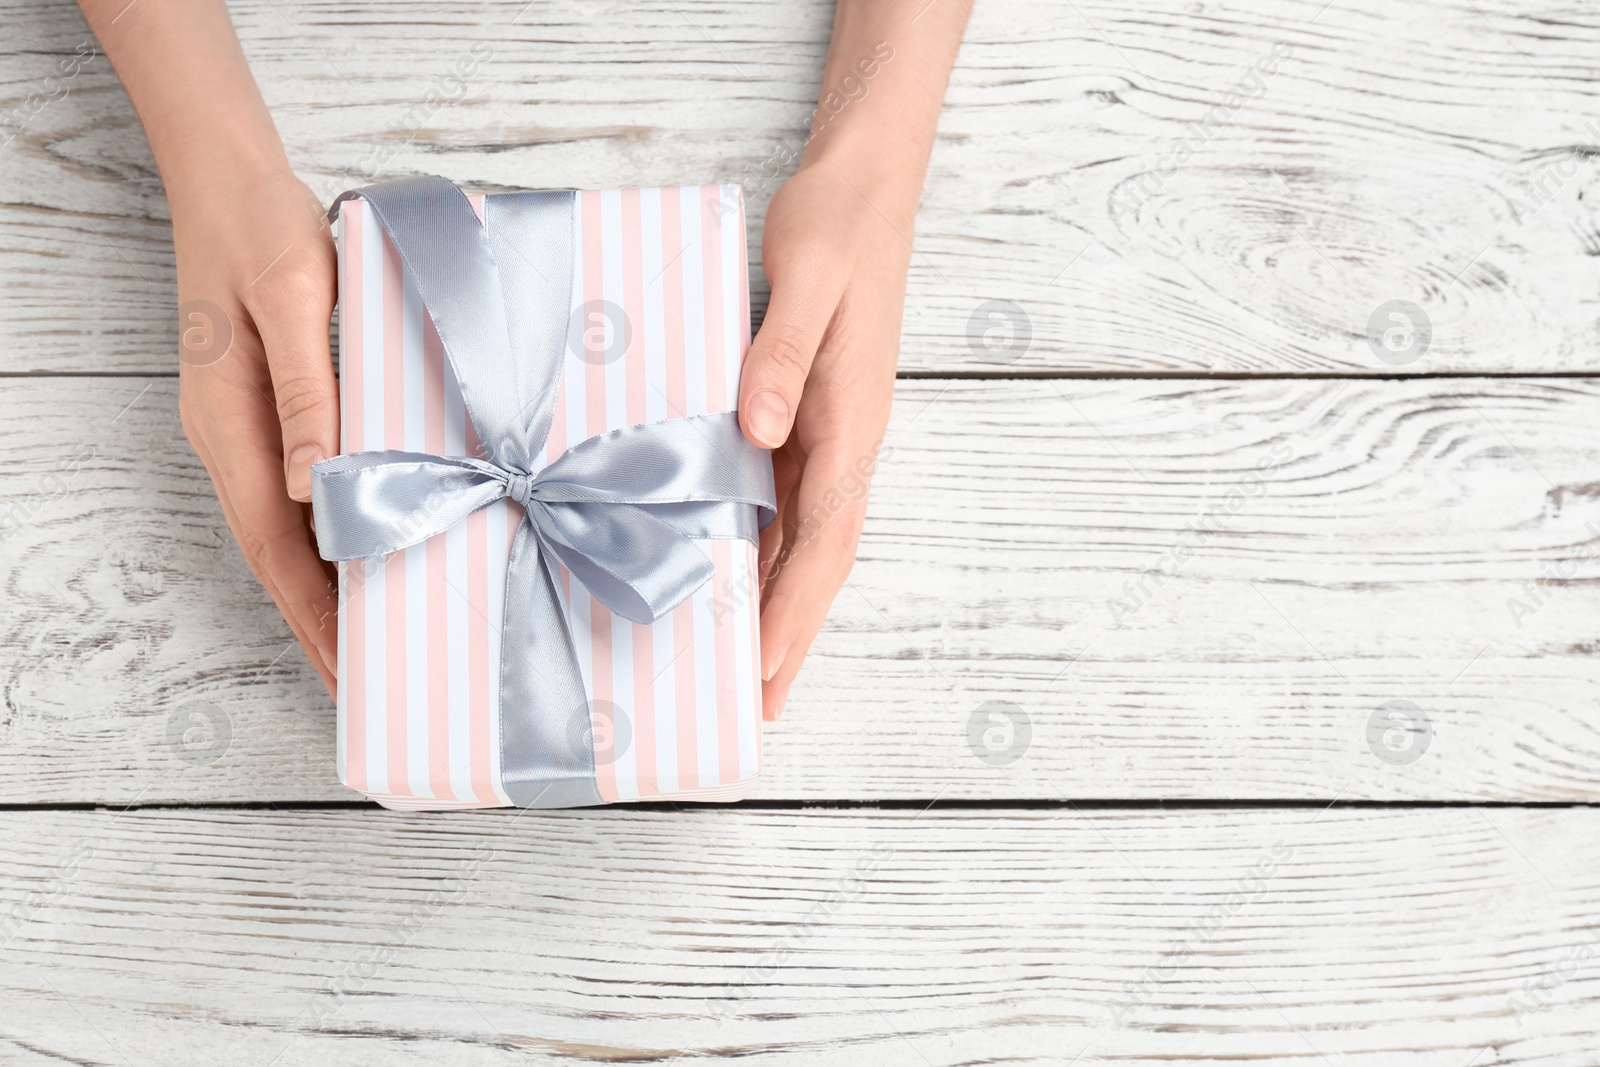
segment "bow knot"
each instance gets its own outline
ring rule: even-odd
[[[507,473],[506,496],[521,505],[525,510],[530,507],[533,499],[534,479],[528,475],[512,471]]]

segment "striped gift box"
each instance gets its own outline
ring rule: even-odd
[[[388,807],[428,810],[509,805],[500,777],[500,719],[519,710],[499,707],[500,623],[511,542],[522,512],[503,499],[424,542],[380,559],[340,564],[338,759],[342,782]],[[573,251],[571,338],[544,462],[589,437],[628,425],[735,409],[740,369],[751,340],[743,202],[737,185],[579,192]],[[569,618],[592,717],[573,726],[592,735],[600,796],[606,801],[739,799],[754,783],[760,760],[759,596],[755,549],[744,541],[706,541],[716,577],[657,623],[643,626],[613,615],[564,570]],[[341,452],[400,449],[457,457],[483,455],[430,319],[395,249],[364,200],[345,200],[336,227],[340,266]],[[540,264],[538,249],[524,249],[531,263]]]

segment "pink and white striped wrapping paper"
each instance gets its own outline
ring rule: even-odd
[[[500,717],[517,711],[499,707],[500,622],[511,541],[523,512],[503,499],[421,544],[376,560],[340,563],[337,758],[343,783],[392,808],[436,809],[509,805],[500,781]],[[568,352],[544,462],[591,436],[630,425],[734,409],[750,332],[744,215],[737,185],[579,192],[577,196],[572,310],[603,299],[622,308],[633,328],[625,352],[609,364],[589,363]],[[570,624],[595,721],[596,770],[604,801],[740,799],[759,772],[761,736],[757,551],[745,541],[702,542],[715,566],[715,578],[653,626],[615,617],[564,570]],[[364,200],[345,200],[336,227],[340,260],[341,452],[400,448],[440,455],[483,455],[431,321],[397,253]],[[538,249],[522,250],[538,265]]]

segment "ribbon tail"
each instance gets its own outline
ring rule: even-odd
[[[568,568],[589,593],[616,614],[637,624],[653,624],[713,577],[714,568],[705,551],[645,510],[627,505],[560,504],[548,505],[535,501],[530,513],[546,550]]]
[[[530,520],[523,519],[512,545],[502,624],[498,723],[501,731],[501,782],[509,800],[518,807],[558,808],[602,805],[596,777],[591,712],[566,616],[559,578],[550,555],[543,551]]]

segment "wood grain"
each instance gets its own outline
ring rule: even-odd
[[[1600,810],[1475,806],[1477,800],[1593,803],[1600,794],[1600,478],[1600,306],[1600,25],[1591,12],[1500,0],[979,3],[952,82],[915,235],[901,355],[902,380],[857,565],[766,748],[755,808],[417,815],[277,806],[356,798],[334,780],[332,707],[237,551],[176,419],[174,273],[167,203],[134,114],[103,55],[52,81],[92,41],[74,5],[0,0],[0,596],[0,804],[0,935],[0,1062],[32,1065],[741,1063],[831,1065],[1326,1063],[1347,1067],[1591,1067],[1600,1024]],[[482,189],[739,181],[747,187],[754,264],[766,205],[802,144],[827,45],[829,2],[237,0],[229,8],[296,167],[323,199],[376,178],[434,172]],[[1383,358],[1373,344],[1391,300],[1416,304],[1431,333],[1417,359]],[[1189,799],[1219,803],[1177,811],[1088,803]],[[1026,376],[1182,377],[1173,381],[1037,381]],[[117,810],[40,810],[45,803],[113,804]]]
[[[1306,808],[1252,811],[626,811],[428,816],[320,811],[5,812],[1,1041],[8,1064],[414,1064],[450,1065],[741,1062],[815,1067],[1200,1063],[1446,1067],[1480,1063],[1588,1067],[1600,1012],[1598,820],[1595,809],[1392,811]]]
[[[1013,1],[979,4],[950,90],[918,223],[900,360],[905,372],[1221,373],[1378,374],[1593,371],[1600,363],[1600,99],[1593,72],[1600,22],[1508,0],[1260,0],[1224,6],[1173,0],[1042,5]],[[351,6],[338,0],[239,0],[230,8],[295,165],[324,198],[377,177],[436,172],[479,188],[646,185],[734,179],[749,187],[753,262],[766,203],[799,147],[819,85],[831,10],[824,0],[750,8],[709,0],[636,3],[504,0],[448,6],[399,0]],[[0,155],[1,334],[10,371],[168,371],[174,364],[174,280],[165,202],[136,118],[102,56],[35,112],[28,100],[89,35],[73,6],[5,0],[0,105],[29,114]],[[1412,301],[1432,325],[1426,354],[1397,368],[1377,357],[1368,339],[1371,316],[1390,300]],[[987,318],[986,301],[1012,302],[1017,320]],[[1007,347],[1025,320],[1029,342]]]
[[[857,563],[779,723],[768,730],[761,798],[1301,798],[1594,800],[1600,793],[1600,739],[1594,654],[1600,605],[1599,386],[1586,380],[1469,380],[1356,381],[902,381]],[[5,721],[0,797],[9,802],[276,801],[352,798],[332,777],[333,715],[326,697],[233,545],[203,470],[181,437],[172,379],[86,378],[0,381],[0,525],[0,570],[7,606],[0,646]],[[1395,700],[1414,703],[1428,734],[1395,734],[1380,713]]]

